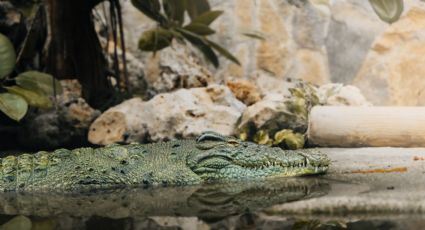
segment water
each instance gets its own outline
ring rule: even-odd
[[[396,215],[388,216],[367,214],[354,216],[346,215],[292,215],[270,212],[270,207],[291,202],[325,197],[342,188],[352,191],[361,186],[338,182],[318,177],[308,177],[306,178],[288,178],[254,182],[182,187],[168,187],[149,189],[127,189],[79,194],[37,193],[8,193],[0,195],[0,223],[3,229],[134,229],[418,229],[425,228],[425,220],[418,216],[409,215],[405,216]]]

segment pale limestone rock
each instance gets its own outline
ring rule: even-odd
[[[284,129],[290,129],[303,134],[307,129],[308,114],[311,108],[316,105],[349,106],[371,106],[372,104],[366,100],[358,88],[350,85],[336,84],[328,84],[318,87],[302,82],[296,81],[290,82],[264,76],[259,76],[257,80],[261,78],[261,84],[259,88],[265,92],[264,96],[262,100],[248,107],[244,112],[238,124],[238,130],[244,139],[246,135],[251,135],[246,138],[252,137],[252,133],[260,130],[264,130],[273,136],[275,132]]]
[[[290,39],[287,26],[281,19],[280,13],[277,8],[274,1],[264,0],[257,3],[258,11],[258,21],[261,32],[267,34],[267,39],[260,42],[256,51],[257,62],[257,69],[259,69],[271,73],[275,76],[283,77],[288,70],[290,63]]]
[[[126,120],[125,114],[121,112],[111,111],[113,112],[106,113],[102,115],[102,119],[98,119],[91,125],[90,132],[88,138],[91,143],[95,143],[101,145],[106,145],[111,143],[115,143],[124,141],[125,133],[127,125]],[[133,101],[139,101],[138,99]],[[107,134],[105,137],[105,133]]]
[[[337,83],[351,84],[363,62],[375,38],[389,26],[380,20],[371,7],[369,1],[347,0],[341,1],[331,1],[330,8],[332,17],[329,23],[327,35],[325,42],[328,59],[330,75],[331,81]]]
[[[360,90],[356,87],[351,85],[335,84],[326,84],[320,87],[319,87],[317,91],[321,104],[331,106],[373,106],[363,95]]]
[[[399,21],[391,25],[381,36],[377,38],[354,82],[364,93],[367,98],[377,105],[409,105],[414,106],[421,105],[425,105],[425,82],[423,78],[425,74],[425,7],[415,6],[410,9]]]
[[[247,108],[242,115],[238,128],[240,129],[247,126],[250,122],[257,128],[261,127],[267,122],[276,117],[276,114],[279,113],[284,106],[283,101],[284,103],[284,97],[279,94],[269,94],[259,102]]]
[[[230,89],[237,99],[238,99],[247,105],[251,105],[261,100],[261,96],[255,84],[250,81],[242,79],[233,79],[235,80],[230,80],[226,81],[226,86]]]
[[[382,69],[394,69],[390,71],[400,72],[402,65],[407,66],[403,69],[420,69],[423,67],[413,65],[413,61],[401,62],[410,59],[422,64],[422,36],[418,31],[416,45],[406,37],[406,30],[421,31],[422,19],[413,19],[408,22],[398,22],[391,26],[381,21],[371,7],[368,1],[348,0],[317,0],[295,1],[265,0],[257,1],[235,0],[209,0],[213,9],[225,11],[223,15],[211,25],[218,33],[210,38],[225,47],[239,59],[243,66],[236,65],[220,56],[220,66],[217,70],[209,67],[211,83],[224,83],[230,77],[253,80],[257,74],[266,75],[279,79],[301,79],[319,85],[331,82],[349,84],[356,83],[375,104],[394,104],[413,105],[422,103],[420,88],[423,83],[419,78],[421,72],[404,73],[414,77],[400,78],[391,75],[391,83],[386,81],[387,76],[369,77]],[[123,8],[127,43],[131,51],[145,63],[147,82],[162,93],[183,86],[175,83],[174,77],[169,78],[162,74],[161,65],[162,53],[171,52],[167,49],[158,52],[156,56],[137,50],[137,41],[142,32],[156,25],[132,7],[129,1],[123,1]],[[424,2],[417,0],[404,0],[405,4],[404,18],[412,17],[411,10],[423,7]],[[248,32],[255,32],[262,35],[266,40],[251,39],[242,34]],[[391,48],[390,56],[381,58],[376,50],[387,49],[389,44]],[[400,60],[399,67],[387,67],[386,59]],[[399,35],[403,44],[391,43],[391,40],[397,40]],[[205,64],[201,54],[195,62]],[[169,59],[178,63],[180,58]],[[151,95],[156,94],[155,90],[151,90]],[[190,77],[197,82],[196,77]],[[398,81],[402,82],[399,86]]]
[[[172,46],[165,49],[158,53],[156,57],[147,62],[146,74],[149,88],[149,95],[155,95],[159,93],[169,92],[181,88],[187,88],[206,87],[212,80],[212,75],[209,70],[202,65],[201,64],[198,57],[191,51],[189,47],[174,42]]]
[[[178,138],[185,138],[194,137],[205,131],[215,131],[225,135],[233,135],[235,126],[238,119],[247,106],[236,99],[228,88],[224,86],[213,85],[206,88],[181,89],[171,93],[160,94],[156,96],[149,101],[143,101],[138,98],[131,99],[117,106],[110,109],[100,116],[92,125],[89,132],[89,141],[95,144],[109,144],[115,142],[140,142],[168,140]]]
[[[324,54],[324,51],[316,51],[308,49],[299,49],[296,53],[294,57],[294,64],[288,76],[296,76],[297,79],[301,79],[307,82],[319,85],[329,83],[329,71],[328,66],[327,59],[323,58]]]
[[[264,97],[269,94],[277,94],[285,96],[289,96],[291,94],[288,90],[289,88],[294,86],[294,84],[288,80],[284,80],[269,76],[269,75],[259,73],[255,76],[254,81],[259,90],[260,94]]]
[[[330,12],[327,5],[322,3],[311,3],[307,1],[299,1],[302,2],[268,0],[260,1],[230,0],[231,1],[211,0],[212,9],[224,11],[224,13],[212,26],[218,33],[210,38],[222,45],[237,57],[243,65],[239,66],[220,56],[220,67],[216,69],[211,68],[214,83],[220,83],[229,76],[240,78],[249,78],[259,71],[278,78],[294,78],[307,80],[319,84],[329,81],[329,73],[327,65],[327,54],[325,48],[326,29],[330,19]],[[123,2],[124,19],[128,36],[126,37],[129,50],[143,59],[146,67],[146,77],[149,83],[156,81],[157,84],[169,86],[172,81],[161,75],[161,60],[164,52],[171,52],[172,49],[165,49],[159,52],[154,56],[149,53],[137,51],[137,42],[141,33],[156,25],[151,21],[135,10],[127,2]],[[263,36],[265,40],[252,39],[243,34],[257,32]],[[200,53],[196,52],[201,60],[194,61],[205,63]],[[178,63],[180,58],[171,58],[174,62]],[[164,87],[162,92],[166,92],[170,87]],[[298,60],[293,60],[293,56],[298,56]],[[318,65],[324,65],[317,71]],[[304,71],[312,67],[313,71]],[[309,72],[314,72],[313,76]]]
[[[144,97],[147,96],[147,90],[148,86],[146,80],[145,71],[145,67],[142,61],[138,58],[134,56],[132,52],[127,52],[126,55],[126,60],[128,77],[130,92],[132,95],[136,95]],[[123,73],[123,63],[120,63],[119,68],[120,66],[121,73]],[[121,55],[122,50],[119,50],[119,55]],[[124,74],[122,74],[121,78],[124,79]]]

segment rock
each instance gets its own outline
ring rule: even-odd
[[[75,80],[66,80],[61,82],[65,92],[61,95],[57,96],[56,108],[45,110],[36,110],[28,114],[18,135],[18,142],[27,148],[40,149],[50,149],[70,146],[71,147],[84,145],[87,141],[87,132],[90,125],[100,112],[90,107],[80,95],[81,89],[79,83]]]
[[[249,140],[257,143],[278,146],[289,149],[303,148],[305,142],[304,135],[308,127],[308,116],[312,106],[319,105],[348,106],[371,106],[371,103],[367,101],[358,88],[350,85],[345,86],[341,84],[327,84],[321,87],[317,87],[302,81],[294,81],[290,82],[267,77],[263,77],[259,76],[257,80],[261,79],[259,86],[265,93],[262,100],[248,107],[244,112],[238,124],[239,137],[244,140]]]
[[[104,145],[116,142],[146,142],[168,140],[178,138],[192,138],[198,135],[204,131],[215,131],[225,135],[233,135],[235,131],[235,126],[237,121],[246,107],[243,103],[236,99],[228,88],[224,86],[214,85],[204,88],[181,89],[171,93],[166,93],[160,94],[148,101],[143,101],[139,98],[131,99],[117,106],[110,109],[100,116],[91,126],[88,136],[91,143]]]
[[[241,118],[239,125],[239,130],[246,126],[250,123],[258,128],[262,127],[266,122],[274,118],[280,107],[284,106],[283,102],[284,98],[282,95],[276,94],[270,94],[259,102],[253,105],[248,107],[244,112]]]
[[[257,143],[278,146],[291,149],[304,147],[304,138],[303,134],[306,132],[308,123],[308,114],[312,106],[319,104],[319,99],[317,95],[317,89],[313,86],[307,83],[301,82],[294,82],[295,86],[286,88],[290,95],[284,95],[276,93],[269,93],[260,101],[249,107],[243,113],[238,126],[239,137],[244,140],[253,141]]]
[[[424,103],[420,89],[424,83],[420,79],[422,67],[413,63],[421,63],[422,53],[422,23],[421,14],[413,12],[423,8],[423,1],[415,0],[405,0],[405,12],[401,20],[390,26],[380,20],[373,10],[368,1],[349,0],[331,1],[327,0],[291,1],[265,0],[255,2],[242,0],[209,0],[213,9],[225,11],[223,15],[210,26],[218,32],[211,39],[226,48],[240,60],[241,66],[236,65],[220,56],[220,68],[211,70],[212,74],[211,83],[227,82],[229,76],[239,79],[253,80],[257,74],[264,75],[278,79],[300,79],[319,85],[330,83],[355,84],[364,92],[367,98],[375,104],[415,105]],[[137,43],[140,33],[156,25],[127,2],[123,4],[124,19],[127,23],[127,42],[133,51],[137,53]],[[175,87],[170,87],[174,81],[160,76],[160,57],[162,52],[170,52],[164,49],[155,56],[143,54],[134,55],[143,60],[147,69],[154,69],[146,75],[152,83],[158,79],[160,92],[164,92]],[[245,33],[253,33],[261,35],[264,39],[253,39],[243,35]],[[382,47],[393,47],[383,53]],[[411,74],[407,69],[415,69]]]
[[[292,79],[286,79],[284,80],[269,76],[270,75],[258,73],[255,77],[254,81],[256,86],[258,89],[262,97],[264,97],[269,94],[276,94],[284,96],[290,96],[290,93],[288,89],[292,87],[295,87],[295,85],[292,81]]]
[[[97,119],[90,129],[89,138],[88,136],[90,142],[102,145],[106,145],[112,143],[123,142],[126,134],[126,128],[127,126],[125,114],[120,112],[110,112],[102,115],[102,119],[98,120]],[[134,99],[134,103],[140,103],[139,99]],[[129,102],[128,102],[129,105],[133,103]],[[104,134],[108,134],[105,136]]]
[[[421,6],[414,6],[398,21],[393,24],[380,36],[375,41],[354,82],[354,84],[362,90],[368,99],[377,105],[408,105],[412,106],[425,105],[425,95],[424,91],[425,85],[423,78],[425,74],[425,43],[425,35],[423,32],[425,28],[425,7]]]
[[[254,104],[262,99],[255,84],[247,80],[239,79],[235,79],[237,80],[230,80],[226,82],[226,86],[230,89],[237,99],[238,99],[248,106]]]
[[[127,69],[131,95],[141,96],[139,97],[146,98],[148,95],[148,86],[146,80],[145,71],[145,67],[142,61],[134,56],[131,52],[127,52],[126,57]],[[124,64],[120,63],[120,68],[122,74],[123,72],[123,65]],[[121,75],[122,79],[125,77]],[[119,55],[121,55],[120,53],[119,51]]]
[[[328,59],[331,82],[351,84],[362,64],[375,38],[385,30],[387,24],[381,21],[374,12],[368,1],[346,0],[341,1],[334,1],[329,5],[332,16],[328,26],[328,32],[325,43]]]
[[[148,83],[149,95],[153,96],[159,93],[170,92],[177,89],[184,88],[206,87],[212,80],[212,75],[209,70],[204,67],[194,53],[186,46],[174,42],[172,46],[163,50],[157,54],[157,57],[147,62],[146,67],[146,79]]]
[[[294,59],[294,63],[291,69],[288,73],[287,76],[292,78],[301,79],[307,82],[313,83],[319,85],[321,85],[330,82],[329,75],[329,71],[328,66],[327,59],[323,58],[324,51],[317,51],[309,49],[299,49],[295,54]]]
[[[258,16],[259,30],[263,33],[267,34],[267,39],[258,43],[256,51],[256,57],[257,69],[274,74],[273,76],[281,77],[285,76],[285,74],[289,69],[291,64],[290,54],[293,48],[290,37],[288,25],[282,19],[280,9],[270,1],[262,1],[257,3],[258,10]],[[287,8],[290,8],[288,4]],[[287,10],[284,7],[283,10]]]
[[[25,19],[21,12],[10,3],[11,2],[1,1],[0,4],[0,32],[8,37],[12,42],[16,48],[22,43],[25,38],[27,31]]]
[[[356,87],[351,85],[335,84],[326,84],[318,88],[318,96],[322,104],[330,106],[373,106],[363,95],[360,90]]]
[[[329,82],[329,74],[325,41],[327,34],[327,26],[331,16],[328,7],[319,6],[304,0],[302,4],[296,4],[291,1],[280,2],[273,0],[267,0],[256,2],[249,2],[242,0],[233,0],[227,1],[215,0],[209,1],[214,10],[224,10],[224,14],[217,19],[212,26],[218,33],[211,38],[227,49],[241,61],[241,67],[220,56],[220,66],[217,70],[213,70],[214,79],[210,79],[215,83],[220,83],[229,76],[240,78],[248,78],[259,71],[281,79],[289,77],[299,79],[309,80],[317,84]],[[129,49],[132,53],[137,53],[137,43],[142,32],[156,25],[127,2],[123,2],[123,10],[125,29],[128,33],[126,38]],[[167,92],[160,89],[171,89],[174,81],[160,76],[162,65],[160,59],[173,49],[164,49],[155,55],[145,54],[135,55],[143,58],[147,71],[148,82],[155,82],[155,78],[160,78],[159,82],[165,82],[153,88],[161,92]],[[265,40],[253,39],[248,37],[243,34],[258,32]],[[171,58],[171,62],[179,63],[181,58]],[[197,53],[196,57],[203,59],[201,54]],[[297,57],[296,61],[291,57]]]

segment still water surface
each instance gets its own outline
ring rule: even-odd
[[[276,213],[271,214],[265,210],[275,205],[326,196],[332,189],[336,183],[340,183],[321,178],[303,178],[276,179],[259,182],[181,187],[169,187],[149,189],[127,189],[79,194],[61,194],[53,193],[43,194],[31,193],[25,194],[9,193],[0,195],[0,229],[129,229],[425,229],[425,220],[418,216],[369,216],[365,214],[360,217],[304,216],[287,216]]]

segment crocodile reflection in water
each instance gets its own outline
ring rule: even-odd
[[[51,192],[47,193],[31,193],[11,192],[3,193],[0,197],[0,213],[8,215],[21,215],[41,217],[52,217],[60,215],[67,215],[77,217],[84,217],[97,216],[111,218],[130,218],[154,216],[195,216],[205,219],[218,219],[248,211],[253,211],[278,204],[326,195],[330,189],[329,183],[323,179],[306,177],[308,178],[279,178],[246,183],[231,183],[197,186],[169,187],[150,189],[131,189],[115,190],[92,193],[64,194]]]

